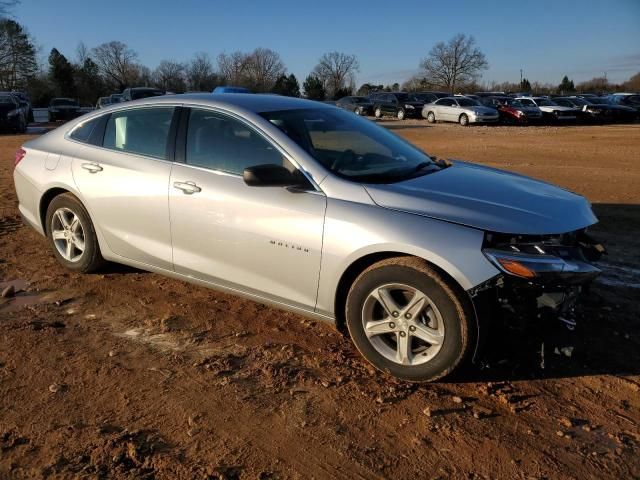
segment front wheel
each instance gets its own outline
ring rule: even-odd
[[[455,369],[470,351],[475,339],[475,320],[468,299],[458,292],[437,272],[421,259],[410,257],[399,257],[381,261],[368,268],[356,279],[349,292],[346,304],[346,321],[352,340],[362,355],[375,367],[400,379],[416,382],[433,381],[446,375]]]
[[[462,114],[461,116],[460,114],[459,121],[460,125],[465,126],[467,126],[469,123],[469,119],[467,115],[466,114]]]
[[[376,107],[374,111],[374,114],[375,118],[380,119],[382,116],[382,112],[380,107]]]
[[[405,116],[405,110],[403,109],[399,109],[397,113],[397,116],[398,120],[404,120]]]
[[[103,266],[105,262],[101,254],[96,233],[88,213],[80,201],[69,192],[55,197],[48,206],[46,217],[46,233],[55,256],[59,263],[72,270],[84,273],[88,273],[96,270]]]
[[[428,123],[435,123],[436,119],[435,120],[435,116],[433,112],[428,112],[427,119]]]

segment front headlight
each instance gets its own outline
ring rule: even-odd
[[[7,117],[11,118],[16,116],[20,113],[16,110],[11,110],[7,115]]]
[[[405,109],[412,110],[416,108],[412,105],[405,105]]]
[[[491,263],[495,265],[500,271],[509,275],[518,277],[529,280],[562,277],[566,277],[577,276],[582,277],[586,276],[590,277],[595,276],[601,271],[591,264],[580,259],[568,258],[563,258],[553,255],[543,253],[537,254],[527,253],[511,252],[497,249],[485,248],[483,253]]]

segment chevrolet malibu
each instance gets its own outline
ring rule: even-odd
[[[27,143],[16,153],[14,177],[20,211],[26,222],[48,239],[53,254],[62,265],[77,272],[94,272],[109,260],[237,294],[346,326],[357,349],[375,367],[401,379],[425,382],[445,376],[472,355],[488,323],[480,304],[534,305],[568,319],[577,292],[600,271],[590,263],[600,251],[585,230],[597,221],[588,202],[576,194],[527,177],[469,163],[434,159],[389,131],[368,120],[323,103],[270,95],[195,94],[158,97],[115,105],[90,113]]]

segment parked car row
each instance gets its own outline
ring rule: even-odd
[[[632,122],[640,118],[640,94],[620,93],[603,96],[592,94],[556,97],[540,96],[533,96],[526,94],[512,94],[508,95],[503,92],[482,92],[466,95],[453,95],[443,92],[376,92],[366,96],[353,96],[343,97],[335,103],[339,107],[358,114],[379,117],[392,116],[402,120],[406,118],[424,118],[431,123],[442,121],[459,123],[465,125],[476,123],[531,124],[544,123],[550,124]]]
[[[125,89],[121,94],[111,94],[110,96],[100,97],[96,105],[96,109],[104,108],[111,105],[123,102],[164,95],[167,93],[162,90],[150,87],[134,87]]]

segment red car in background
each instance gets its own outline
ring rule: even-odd
[[[486,106],[492,107],[498,110],[501,122],[507,124],[528,124],[541,122],[543,117],[542,112],[538,107],[532,106],[526,106],[518,100],[511,97],[503,96],[492,96],[488,97],[482,97],[478,100]]]

